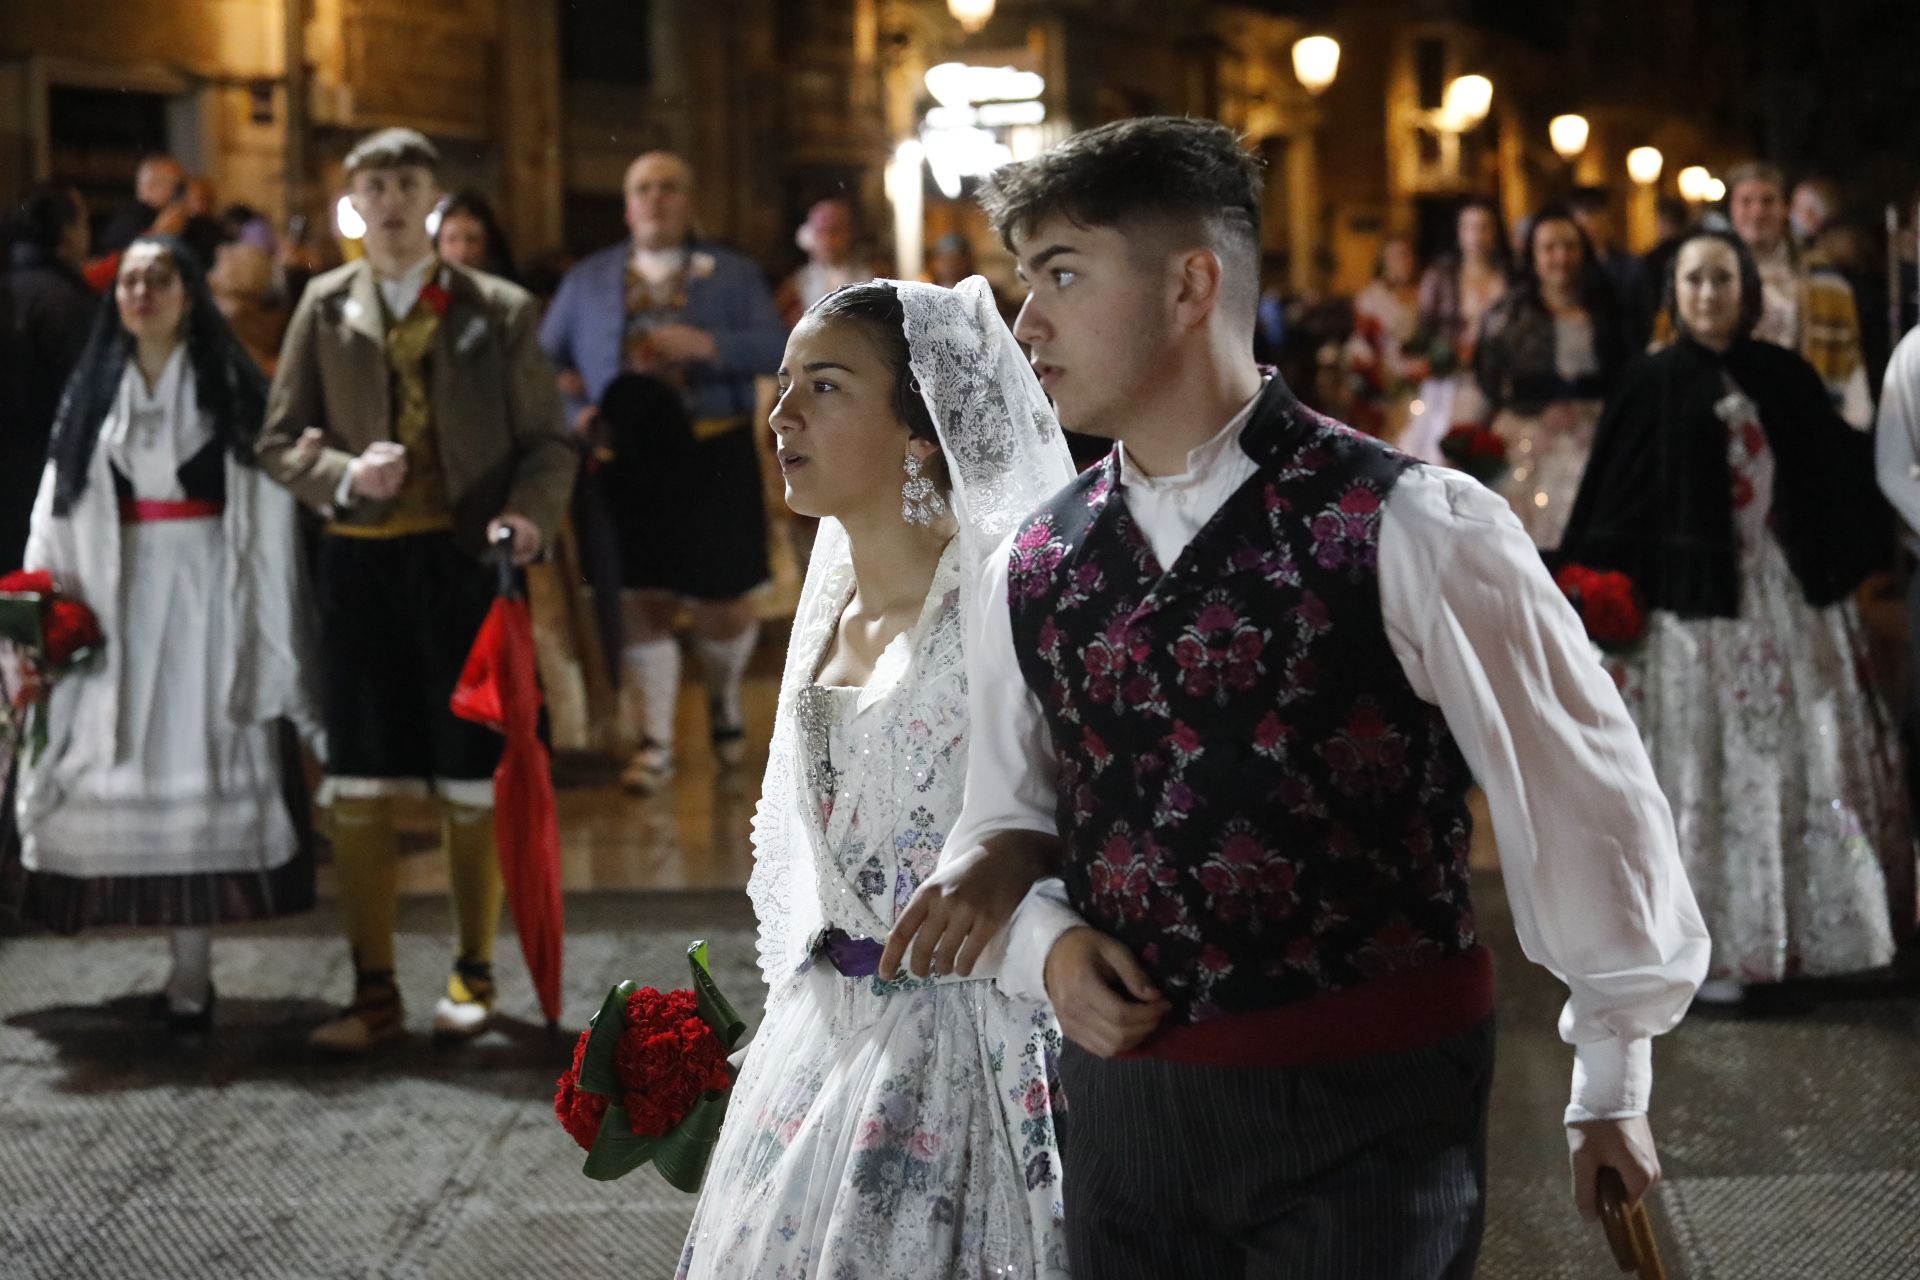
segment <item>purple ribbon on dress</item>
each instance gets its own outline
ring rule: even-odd
[[[866,978],[878,974],[878,965],[884,949],[883,943],[870,938],[855,938],[836,926],[823,931],[814,953],[822,956],[845,978]]]

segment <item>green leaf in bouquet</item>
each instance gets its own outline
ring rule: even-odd
[[[591,1179],[604,1181],[615,1180],[657,1157],[660,1147],[674,1136],[672,1132],[662,1137],[639,1136],[633,1133],[626,1107],[616,1103],[607,1108],[600,1128],[583,1167],[583,1173]]]
[[[659,1140],[653,1156],[654,1166],[664,1180],[679,1190],[690,1193],[698,1193],[717,1141],[732,1093],[728,1091],[708,1091],[681,1123]]]
[[[44,626],[47,598],[37,593],[9,593],[0,593],[0,638],[20,646],[36,655],[44,653]]]
[[[693,983],[701,1015],[730,1052],[744,1033],[745,1024],[720,990],[711,973],[708,963],[708,943],[703,939],[689,946],[688,953]]]
[[[611,989],[600,1010],[591,1021],[588,1043],[581,1064],[579,1087],[591,1093],[618,1098],[622,1093],[614,1067],[616,1049],[625,1029],[625,1010],[630,999],[640,988],[638,983],[630,980],[621,983]]]

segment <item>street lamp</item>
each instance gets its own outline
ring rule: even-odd
[[[1563,114],[1553,118],[1549,124],[1549,136],[1552,147],[1563,160],[1571,163],[1585,150],[1590,136],[1590,124],[1586,118],[1577,114]]]
[[[1704,199],[1709,203],[1718,203],[1725,199],[1727,192],[1727,184],[1722,180],[1716,177],[1709,179],[1704,189]]]
[[[1462,133],[1472,130],[1485,119],[1490,110],[1493,87],[1491,81],[1484,76],[1475,74],[1458,77],[1446,87],[1439,114],[1444,128],[1451,132]]]
[[[1292,61],[1297,79],[1310,94],[1317,96],[1333,83],[1337,74],[1341,51],[1337,41],[1329,37],[1316,35],[1299,39],[1292,47]]]
[[[1642,146],[1631,149],[1626,156],[1626,165],[1630,179],[1635,183],[1644,186],[1649,186],[1658,182],[1663,168],[1663,155],[1658,149],[1650,146]]]
[[[964,30],[971,34],[980,31],[991,18],[995,9],[995,0],[948,0],[947,6],[950,14]]]
[[[1707,200],[1707,188],[1713,180],[1708,170],[1704,166],[1694,165],[1680,169],[1676,180],[1681,196],[1689,202],[1698,203]]]

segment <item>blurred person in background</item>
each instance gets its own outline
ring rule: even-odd
[[[79,192],[62,183],[42,183],[28,192],[10,218],[11,245],[6,275],[7,308],[0,310],[0,325],[6,326],[4,382],[6,420],[0,423],[0,574],[19,567],[27,536],[29,519],[61,393],[84,348],[99,302],[83,277],[89,246],[88,210]]]
[[[516,285],[438,259],[426,221],[438,198],[438,150],[416,130],[388,128],[361,139],[344,161],[353,208],[365,222],[364,258],[312,281],[293,314],[258,445],[263,469],[329,519],[316,553],[334,867],[354,972],[353,1001],[308,1037],[319,1050],[356,1055],[404,1034],[405,1022],[394,967],[399,855],[395,797],[433,795],[438,804],[457,939],[451,970],[432,1017],[435,1034],[450,1039],[476,1036],[492,1019],[496,993],[491,962],[504,892],[494,842],[494,778],[502,743],[494,730],[453,716],[449,699],[496,595],[491,549],[508,532],[516,566],[537,560],[550,541],[576,477],[577,455],[567,439],[551,370],[538,347],[535,302]]]
[[[856,253],[857,226],[851,202],[837,196],[815,202],[794,239],[807,256],[807,261],[788,277],[774,297],[784,322],[791,328],[812,305],[842,286],[874,279],[873,263],[862,261]]]
[[[557,370],[571,421],[593,441],[597,462],[583,482],[575,519],[599,599],[620,598],[619,634],[608,650],[621,653],[623,711],[639,743],[622,776],[624,786],[646,795],[664,786],[674,772],[674,725],[682,663],[673,628],[683,601],[689,609],[707,682],[710,741],[717,762],[730,770],[745,760],[742,680],[760,631],[750,593],[770,579],[766,510],[754,437],[755,377],[777,372],[788,333],[758,268],[748,258],[695,234],[692,169],[679,156],[651,151],[630,164],[624,184],[629,240],[585,258],[565,276],[541,327],[541,344]]]
[[[1491,201],[1475,196],[1463,203],[1456,216],[1456,246],[1426,270],[1419,292],[1420,323],[1415,354],[1427,361],[1427,371],[1417,394],[1421,407],[1399,442],[1403,451],[1430,463],[1440,464],[1439,442],[1453,425],[1480,420],[1486,411],[1472,369],[1482,319],[1505,292],[1511,275],[1511,261],[1498,210]]]
[[[1728,209],[1732,227],[1756,260],[1763,287],[1762,309],[1753,337],[1799,352],[1819,372],[1839,413],[1853,426],[1864,431],[1873,421],[1873,403],[1861,341],[1861,327],[1853,290],[1839,273],[1796,249],[1789,229],[1786,180],[1779,168],[1761,161],[1736,165],[1727,175]]]
[[[1628,338],[1636,350],[1645,345],[1652,328],[1655,303],[1643,273],[1642,261],[1626,250],[1620,240],[1610,192],[1604,187],[1580,187],[1573,192],[1567,203],[1571,213],[1593,247],[1596,258],[1612,287],[1624,319],[1629,325]]]
[[[1795,244],[1802,249],[1811,249],[1820,235],[1834,221],[1841,211],[1841,202],[1838,187],[1831,180],[1821,177],[1808,177],[1795,184],[1789,203],[1788,217]]]
[[[441,202],[435,236],[436,247],[442,259],[518,283],[518,273],[508,239],[490,203],[477,193],[463,190]]]
[[[1508,472],[1496,485],[1539,549],[1556,549],[1580,484],[1602,407],[1616,376],[1633,353],[1631,328],[1587,237],[1565,206],[1548,206],[1529,219],[1524,253],[1512,288],[1485,317],[1475,359],[1475,372],[1490,415],[1490,427],[1507,443]]]
[[[1739,1001],[1749,988],[1793,978],[1858,973],[1885,965],[1895,953],[1885,865],[1900,866],[1910,896],[1915,848],[1890,718],[1875,686],[1855,591],[1885,558],[1892,520],[1875,485],[1872,445],[1835,414],[1819,376],[1801,356],[1749,336],[1761,313],[1761,276],[1739,237],[1703,230],[1679,247],[1669,288],[1677,338],[1627,370],[1607,407],[1561,551],[1566,563],[1628,574],[1647,613],[1645,631],[1629,653],[1609,659],[1674,815],[1680,849],[1713,946],[1702,1001]]]
[[[1351,426],[1391,442],[1403,434],[1425,362],[1410,350],[1419,327],[1419,265],[1412,239],[1404,234],[1386,237],[1376,261],[1374,278],[1355,298],[1353,331],[1342,351],[1348,394],[1344,419]]]
[[[213,1015],[211,928],[311,909],[315,868],[304,786],[290,725],[322,749],[310,667],[311,617],[292,498],[262,473],[253,455],[265,408],[266,384],[215,308],[195,256],[173,237],[141,236],[123,251],[114,295],[102,303],[64,398],[34,511],[26,562],[93,610],[104,638],[98,659],[60,679],[47,702],[48,746],[21,764],[17,795],[19,850],[0,857],[0,893],[20,915],[64,934],[104,925],[167,928],[173,966],[153,1012],[177,1031],[206,1030]]]
[[[157,229],[173,233],[183,229],[189,213],[184,204],[187,174],[181,163],[171,155],[153,153],[142,160],[136,172],[133,203],[112,218],[95,248],[101,255],[111,255],[126,247],[138,235],[155,226],[169,208],[177,207],[177,226],[172,220]]]

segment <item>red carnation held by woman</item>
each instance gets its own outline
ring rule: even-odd
[[[615,1050],[614,1069],[632,1132],[643,1137],[662,1137],[685,1119],[706,1092],[726,1089],[733,1083],[724,1045],[699,1012],[697,995],[688,989],[664,993],[644,987],[631,996],[626,1007],[626,1025]],[[554,1109],[564,1128],[585,1149],[591,1148],[609,1100],[578,1089],[579,1071],[591,1031],[581,1034],[572,1068],[559,1079]]]

